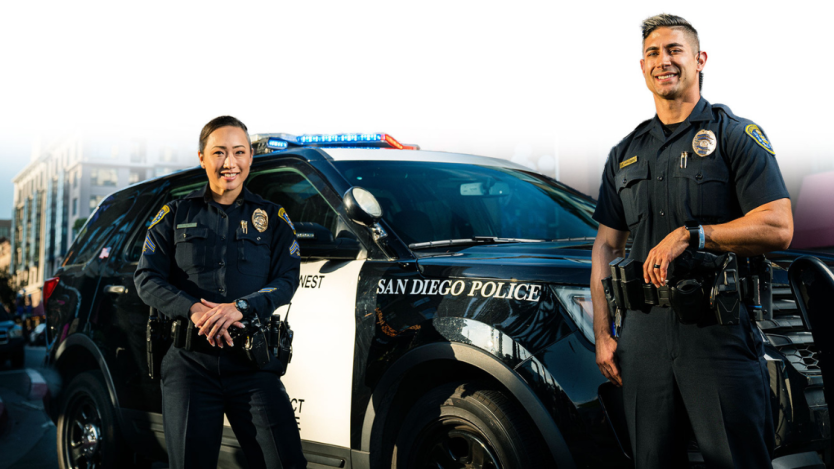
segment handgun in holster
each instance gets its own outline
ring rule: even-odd
[[[170,322],[165,317],[160,315],[156,309],[151,307],[146,330],[146,355],[148,366],[148,372],[151,380],[155,380],[160,377],[162,360],[165,354],[172,344],[171,336],[168,332]]]

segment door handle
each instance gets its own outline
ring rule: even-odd
[[[104,291],[107,293],[119,294],[123,294],[128,293],[128,291],[127,287],[120,285],[109,285],[105,286]]]

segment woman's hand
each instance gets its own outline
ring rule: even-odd
[[[228,332],[228,328],[231,324],[237,327],[244,327],[239,321],[244,318],[242,313],[231,303],[218,304],[201,299],[201,303],[210,309],[197,321],[195,321],[195,326],[200,328],[198,335],[205,335],[209,343],[213,346],[218,345],[223,348],[223,340],[230,346],[233,346],[233,341]]]

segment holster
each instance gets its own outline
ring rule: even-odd
[[[160,377],[162,360],[165,354],[172,344],[171,336],[168,334],[170,322],[163,316],[159,315],[155,308],[150,308],[150,312],[146,330],[146,356],[149,376],[151,380],[155,380]]]

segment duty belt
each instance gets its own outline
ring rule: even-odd
[[[749,306],[751,315],[758,320],[772,318],[772,303],[771,294],[772,272],[770,263],[762,256],[738,259],[735,253],[716,254],[687,250],[670,265],[667,285],[659,287],[643,282],[643,263],[637,260],[618,258],[610,263],[611,277],[602,280],[614,324],[614,336],[618,335],[618,328],[622,322],[622,315],[628,310],[648,312],[654,306],[671,307],[681,323],[690,324],[699,322],[705,310],[713,310],[718,324],[735,324],[739,322],[740,306],[743,301]]]

